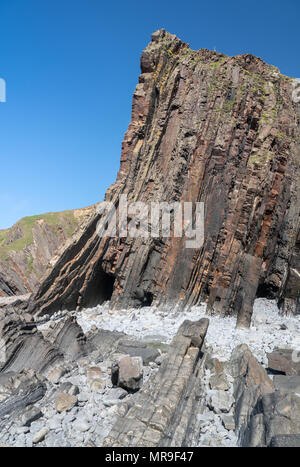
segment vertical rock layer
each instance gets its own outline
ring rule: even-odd
[[[291,276],[297,277],[297,237],[299,230],[299,110],[292,100],[292,80],[280,74],[278,69],[251,55],[231,57],[204,49],[193,51],[175,36],[161,30],[153,34],[151,42],[142,54],[139,82],[133,96],[132,119],[123,142],[120,168],[116,182],[107,192],[105,201],[111,201],[118,208],[119,194],[127,194],[128,201],[163,202],[202,201],[205,206],[205,238],[202,248],[186,248],[186,238],[129,238],[99,238],[95,230],[100,215],[94,217],[87,228],[64,253],[32,299],[30,306],[31,312],[46,313],[62,308],[73,308],[96,304],[108,298],[117,306],[145,304],[162,304],[190,306],[207,299],[211,312],[225,315],[236,314],[240,326],[249,324],[255,295],[283,298]],[[296,271],[291,273],[291,264]]]

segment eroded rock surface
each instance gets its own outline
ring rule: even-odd
[[[0,230],[0,297],[7,297],[35,292],[42,279],[48,267],[52,267],[55,261],[55,254],[62,254],[58,252],[70,239],[75,231],[86,223],[86,222],[93,214],[94,206],[86,208],[70,211],[51,213],[24,218],[19,221],[10,229]]]
[[[193,51],[175,36],[161,30],[153,34],[151,42],[142,54],[139,82],[133,96],[132,119],[123,142],[120,168],[116,183],[107,191],[105,200],[113,203],[119,210],[119,195],[126,194],[129,201],[162,202],[202,201],[205,205],[204,243],[201,248],[186,249],[186,237],[150,238],[98,238],[96,227],[101,215],[94,217],[82,234],[77,235],[72,245],[66,249],[31,301],[30,312],[37,314],[52,313],[60,309],[93,306],[110,298],[115,306],[168,305],[191,306],[207,300],[211,313],[238,316],[238,327],[249,326],[255,296],[267,296],[282,300],[290,299],[295,306],[294,281],[298,280],[299,182],[299,115],[297,105],[292,102],[292,80],[280,74],[278,69],[249,54],[231,57],[204,49]]]
[[[159,370],[137,394],[134,398],[133,406],[124,405],[124,412],[118,418],[108,437],[104,441],[104,446],[178,446],[187,445],[189,437],[194,435],[193,431],[196,421],[194,408],[198,403],[199,382],[203,372],[203,362],[201,348],[204,341],[208,325],[208,319],[203,319],[198,322],[184,321],[172,342],[167,356]]]

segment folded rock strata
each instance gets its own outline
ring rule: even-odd
[[[63,247],[77,229],[84,226],[93,213],[96,207],[92,206],[85,208],[76,210],[53,213],[23,218],[10,228],[5,230],[0,230],[0,297],[19,295],[35,292],[42,279],[47,267],[55,262],[54,255]]]
[[[43,378],[31,369],[27,370],[24,370],[17,374],[13,372],[9,372],[0,376],[0,430],[5,422],[4,416],[19,413],[26,408],[43,398],[46,392],[47,388]]]
[[[168,353],[159,370],[136,395],[131,407],[125,404],[123,414],[118,417],[116,422],[108,436],[104,441],[104,446],[132,447],[175,446],[192,446],[190,436],[197,437],[195,408],[199,403],[199,397],[200,385],[205,359],[200,351],[208,328],[208,320],[204,318],[197,322],[184,321],[173,340]]]
[[[299,106],[292,101],[293,80],[281,75],[278,69],[249,54],[231,57],[204,49],[193,51],[175,36],[161,30],[153,34],[151,42],[141,55],[141,74],[133,97],[132,118],[123,142],[120,168],[116,182],[107,191],[105,200],[113,203],[118,212],[120,194],[127,195],[128,201],[159,202],[203,202],[205,207],[204,230],[205,235],[203,247],[186,249],[186,236],[179,238],[173,236],[157,238],[99,237],[96,232],[97,223],[105,215],[96,214],[82,234],[76,235],[30,301],[29,311],[36,314],[53,313],[58,310],[90,306],[111,299],[115,307],[170,304],[185,307],[207,300],[210,311],[224,315],[237,314],[239,327],[249,325],[254,297],[259,296],[275,297],[282,302],[290,298],[294,307],[298,291],[290,292],[289,282],[298,277],[299,245]]]

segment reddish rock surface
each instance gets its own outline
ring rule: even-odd
[[[106,201],[112,201],[117,207],[119,194],[127,194],[129,202],[136,201],[152,202],[201,201],[205,202],[205,237],[203,247],[196,249],[185,249],[186,238],[98,238],[96,227],[99,217],[95,216],[85,231],[74,239],[73,243],[63,254],[31,300],[30,307],[31,312],[42,314],[59,310],[94,305],[110,298],[115,306],[150,304],[191,306],[207,300],[211,312],[226,315],[237,314],[239,326],[247,326],[251,317],[253,301],[256,296],[284,298],[291,263],[297,264],[298,253],[295,248],[299,226],[299,110],[292,100],[292,82],[274,67],[251,55],[231,57],[204,49],[193,51],[173,35],[161,30],[153,34],[151,42],[141,56],[141,74],[133,97],[132,118],[123,142],[120,168],[116,182],[106,193]]]

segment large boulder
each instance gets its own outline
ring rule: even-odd
[[[117,385],[127,390],[132,391],[136,391],[140,389],[142,385],[143,379],[143,362],[141,357],[137,357],[123,356],[119,361],[117,367],[117,375],[113,371],[113,382],[115,382],[117,376]]]
[[[268,357],[268,368],[274,372],[282,373],[291,376],[296,375],[300,375],[300,362],[298,356],[298,352],[297,354],[291,349],[277,349],[267,355]]]

